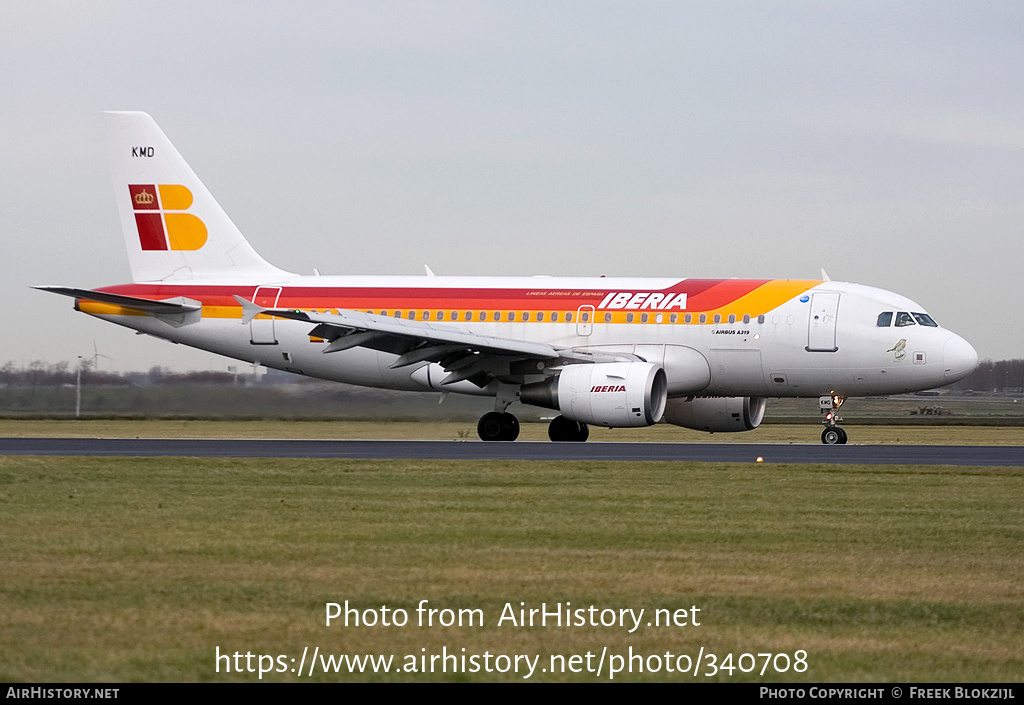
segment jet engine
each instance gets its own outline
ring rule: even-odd
[[[668,387],[665,372],[661,367],[650,363],[635,361],[570,365],[563,369],[558,376],[543,382],[525,385],[520,390],[520,400],[524,403],[555,409],[570,420],[608,427],[635,427],[651,425],[661,420],[666,404]]]
[[[663,419],[668,423],[692,429],[710,432],[735,432],[752,430],[760,424],[765,413],[766,399],[762,397],[683,397],[668,399]]]

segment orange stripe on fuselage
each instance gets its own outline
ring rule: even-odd
[[[770,280],[753,290],[729,302],[714,309],[689,309],[689,301],[687,312],[706,313],[710,314],[731,312],[736,313],[748,313],[753,316],[765,314],[822,282],[818,281],[795,280]]]

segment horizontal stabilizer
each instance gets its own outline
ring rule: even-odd
[[[105,303],[133,308],[154,315],[179,315],[201,311],[202,307],[200,302],[182,297],[165,300],[155,300],[70,287],[52,286],[36,286],[32,288],[75,298]]]

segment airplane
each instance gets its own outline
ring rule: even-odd
[[[879,288],[828,280],[773,280],[581,277],[437,276],[427,267],[425,276],[300,276],[272,266],[255,251],[150,116],[141,112],[104,113],[115,194],[133,282],[95,289],[55,286],[35,287],[74,298],[76,310],[149,335],[264,366],[335,381],[387,389],[493,396],[495,409],[479,418],[478,433],[483,441],[513,441],[519,436],[519,421],[507,408],[515,401],[558,411],[547,432],[552,441],[583,442],[591,427],[642,427],[662,422],[713,433],[751,431],[763,421],[767,397],[819,398],[825,445],[848,442],[838,411],[847,397],[897,394],[931,389],[960,380],[975,369],[979,356],[965,339],[942,327],[915,301]]]

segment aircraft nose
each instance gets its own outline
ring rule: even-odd
[[[970,374],[976,369],[978,362],[978,355],[974,348],[965,340],[956,334],[952,334],[945,344],[943,349],[944,375],[947,383],[951,383],[964,378]]]

